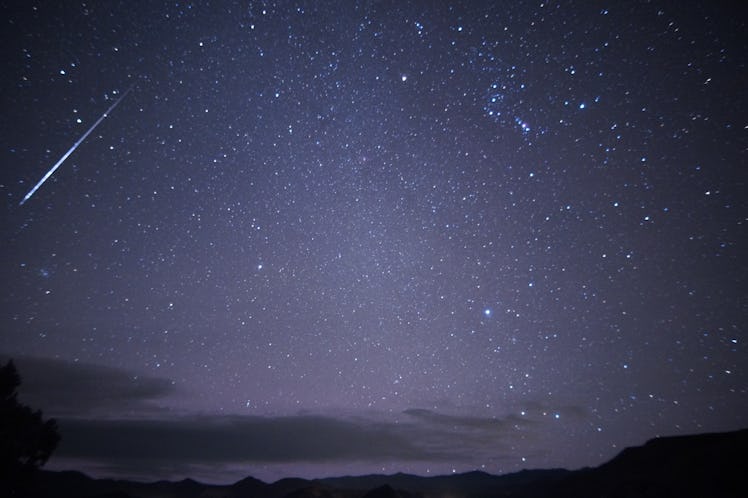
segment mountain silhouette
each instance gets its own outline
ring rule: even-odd
[[[394,489],[389,485],[385,484],[366,493],[362,498],[415,498],[415,495],[404,491],[398,491]]]
[[[591,497],[595,496],[622,497],[644,496],[661,497],[671,496],[676,497],[731,497],[748,496],[748,481],[746,477],[744,460],[748,446],[748,429],[735,432],[658,438],[648,441],[645,445],[625,449],[610,461],[594,469],[574,473],[562,482],[557,490],[561,496]]]
[[[92,479],[79,472],[39,471],[33,485],[17,496],[45,498],[265,498],[439,498],[447,497],[472,498],[506,497],[525,498],[551,497],[562,498],[694,497],[735,498],[748,496],[748,480],[743,459],[748,451],[748,429],[735,432],[656,438],[639,447],[626,448],[610,461],[598,467],[574,471],[562,470],[528,470],[501,476],[475,472],[445,476],[425,477],[405,474],[346,477],[311,480],[290,478],[268,483],[249,477],[230,485],[207,485],[188,479],[177,482],[164,481],[145,483],[106,479]],[[0,496],[7,496],[1,488]]]

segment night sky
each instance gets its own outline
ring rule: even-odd
[[[2,71],[0,265],[0,357],[15,359],[22,376],[21,399],[60,422],[63,441],[47,467],[81,469],[94,475],[150,479],[192,477],[227,483],[249,475],[264,479],[397,472],[424,474],[596,465],[651,437],[738,429],[748,426],[748,264],[748,134],[746,18],[735,2],[536,2],[234,2],[4,2],[0,10]],[[132,89],[27,202],[18,205],[36,183],[128,88]]]

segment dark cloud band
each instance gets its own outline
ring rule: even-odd
[[[145,458],[190,461],[265,461],[269,462],[290,461],[320,461],[346,459],[432,459],[440,456],[414,446],[396,427],[389,425],[367,426],[344,420],[321,416],[265,417],[240,417],[219,416],[167,420],[91,420],[69,419],[60,421],[65,438],[60,448],[60,456],[94,458],[123,459]]]
[[[106,366],[39,357],[22,356],[13,359],[21,373],[22,381],[20,396],[23,401],[33,407],[42,409],[46,415],[58,417],[71,416],[79,417],[85,416],[133,413],[147,413],[159,410],[153,402],[172,394],[177,390],[172,381],[164,378],[136,375],[126,370]],[[4,356],[0,354],[0,360],[7,361]]]

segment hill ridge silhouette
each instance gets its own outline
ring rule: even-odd
[[[402,473],[387,475],[374,474],[317,479],[283,478],[270,484],[250,476],[228,485],[208,485],[188,478],[177,482],[161,481],[148,483],[109,479],[93,479],[78,471],[40,471],[35,482],[16,495],[41,498],[104,497],[131,498],[197,498],[201,497],[228,498],[356,498],[389,496],[415,498],[441,498],[446,495],[465,498],[482,498],[508,496],[519,498],[550,497],[614,497],[667,496],[690,497],[703,496],[733,498],[748,496],[748,483],[742,462],[748,448],[748,429],[729,432],[653,438],[640,446],[625,448],[610,460],[597,467],[577,470],[551,469],[525,470],[503,475],[493,475],[479,470],[458,474],[425,477]]]

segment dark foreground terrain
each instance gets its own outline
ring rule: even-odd
[[[207,485],[194,481],[143,483],[112,480],[95,480],[77,472],[40,472],[21,486],[2,483],[0,496],[52,498],[92,497],[107,498],[374,498],[414,498],[563,497],[748,497],[748,459],[748,429],[735,432],[652,439],[643,446],[626,449],[610,461],[596,468],[575,471],[559,470],[524,471],[508,475],[496,476],[480,472],[438,477],[421,477],[403,474],[332,478],[319,480],[285,479],[269,484],[249,477],[230,486]]]

